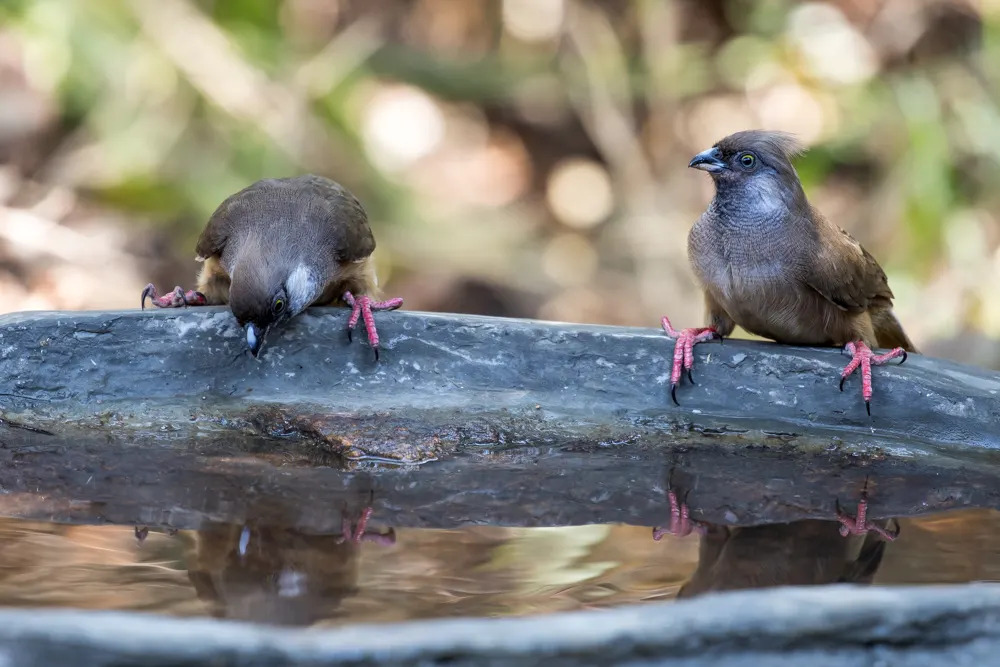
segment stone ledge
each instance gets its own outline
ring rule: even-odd
[[[857,378],[852,378],[845,393],[836,390],[844,358],[838,351],[733,340],[697,346],[695,374],[698,385],[679,388],[680,409],[670,402],[668,379],[673,343],[656,330],[410,312],[379,313],[384,355],[377,365],[367,344],[346,342],[343,309],[311,309],[271,336],[259,361],[246,354],[240,332],[224,307],[170,311],[19,313],[0,316],[0,377],[5,379],[0,411],[9,420],[55,428],[66,421],[106,432],[131,429],[164,436],[175,433],[186,436],[221,426],[269,435],[301,435],[346,458],[380,457],[415,462],[446,456],[461,444],[580,443],[593,445],[643,440],[719,437],[771,438],[821,449],[831,446],[979,450],[1000,448],[1000,374],[913,354],[904,366],[888,365],[877,369],[872,419],[865,414]]]
[[[475,618],[322,629],[291,630],[204,619],[177,619],[126,613],[33,610],[0,610],[0,660],[21,667],[66,664],[137,666],[224,664],[233,666],[268,665],[488,665],[503,666],[646,663],[689,665],[854,665],[859,664],[952,665],[987,665],[1000,652],[1000,586],[987,584],[925,588],[868,588],[842,585],[820,588],[789,588],[717,594],[686,601],[647,604],[610,610],[550,614],[540,623],[538,618],[487,619]]]

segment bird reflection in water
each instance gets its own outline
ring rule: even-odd
[[[899,535],[899,525],[895,520],[872,521],[867,518],[867,480],[855,516],[850,516],[837,505],[836,521],[811,519],[755,526],[730,526],[697,521],[690,518],[685,492],[679,499],[674,488],[667,493],[670,508],[670,524],[653,528],[653,539],[658,541],[668,534],[678,537],[696,534],[701,536],[697,569],[678,593],[677,598],[689,598],[709,592],[783,586],[799,586],[841,583],[870,584],[882,561],[887,544]]]
[[[343,601],[358,593],[359,550],[361,542],[372,542],[385,546],[395,544],[395,531],[391,528],[384,532],[369,531],[368,526],[373,510],[369,505],[352,517],[345,510],[340,534],[309,534],[298,529],[276,525],[211,523],[198,531],[188,574],[199,598],[210,603],[212,616],[281,625],[309,625],[321,620],[336,617]]]

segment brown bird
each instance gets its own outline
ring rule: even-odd
[[[885,552],[886,542],[873,534],[846,540],[839,535],[837,522],[811,519],[780,524],[739,527],[710,524],[701,539],[697,569],[690,579],[678,592],[678,598],[688,598],[709,592],[781,586],[820,585],[838,583],[871,583]]]
[[[848,516],[836,503],[837,521],[810,519],[785,523],[750,526],[729,526],[699,522],[690,518],[688,508],[672,489],[668,492],[671,514],[670,526],[653,528],[653,540],[660,541],[666,533],[680,538],[696,533],[701,536],[698,566],[693,576],[678,594],[679,598],[692,597],[706,592],[790,585],[814,585],[836,583],[870,583],[881,562],[887,543],[896,540],[900,529],[890,530],[891,521],[871,521],[867,516],[867,479],[854,517]]]
[[[347,325],[348,340],[360,317],[363,321],[377,361],[379,354],[379,339],[371,311],[396,309],[403,304],[400,298],[378,301],[377,279],[371,257],[376,245],[362,204],[344,186],[313,174],[294,178],[261,180],[226,199],[212,215],[196,246],[197,260],[204,262],[194,292],[178,287],[161,298],[151,283],[142,292],[142,307],[149,296],[157,307],[228,304],[241,327],[245,329],[247,345],[256,358],[270,328],[283,324],[311,305],[348,305],[353,309]]]
[[[372,542],[386,546],[395,544],[395,531],[391,528],[386,532],[367,532],[367,524],[373,510],[367,506],[355,522],[344,513],[341,534],[315,534],[280,524],[250,524],[238,525],[209,522],[199,529],[188,560],[188,576],[199,598],[208,603],[211,613],[218,617],[283,625],[309,625],[341,616],[343,602],[357,594],[361,542]]]
[[[862,375],[862,393],[870,416],[871,366],[880,364],[916,351],[892,311],[892,293],[879,263],[852,236],[828,220],[809,204],[791,160],[801,149],[789,134],[757,130],[734,133],[692,159],[688,166],[710,173],[716,186],[715,198],[690,231],[688,242],[689,259],[704,290],[710,326],[675,331],[666,317],[661,320],[666,333],[676,339],[670,391],[675,403],[682,367],[691,375],[693,345],[714,338],[728,336],[737,324],[750,332],[788,345],[843,346],[853,357],[842,372],[840,389],[849,375],[860,366]],[[894,348],[878,356],[871,349],[878,347]]]

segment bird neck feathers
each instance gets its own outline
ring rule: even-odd
[[[740,227],[747,226],[756,227],[780,224],[809,209],[808,201],[797,179],[787,186],[776,176],[767,175],[739,181],[734,183],[717,183],[717,191],[710,207],[720,214],[716,219],[728,225]]]
[[[301,312],[320,296],[324,288],[318,272],[313,268],[304,263],[298,263],[291,271],[285,281],[285,288],[290,301],[291,311],[295,313]]]

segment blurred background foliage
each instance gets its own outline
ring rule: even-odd
[[[1,0],[0,5],[0,310],[136,307],[143,284],[191,286],[195,275],[193,245],[208,216],[225,197],[260,178],[315,172],[345,183],[367,206],[378,241],[377,261],[386,293],[405,297],[407,308],[651,326],[665,313],[683,327],[702,323],[702,304],[686,259],[686,232],[712,196],[710,179],[685,167],[690,157],[733,130],[761,127],[794,131],[811,149],[796,163],[813,203],[862,241],[884,265],[897,298],[897,312],[919,346],[929,353],[1000,368],[1000,0],[846,0],[800,3],[783,0],[239,0]]]

